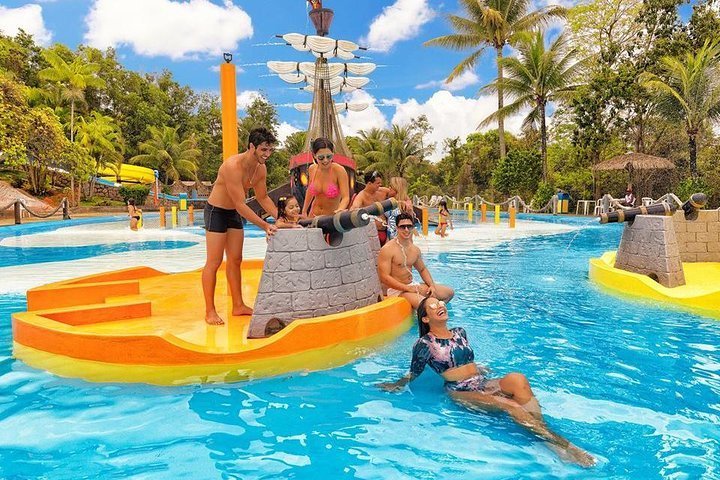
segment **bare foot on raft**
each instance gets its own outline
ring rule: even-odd
[[[233,307],[232,314],[234,316],[252,315],[253,311],[253,309],[245,305],[242,305],[237,307]]]
[[[206,314],[205,320],[207,324],[212,325],[224,325],[224,321],[222,319],[217,313],[218,312],[214,312]]]

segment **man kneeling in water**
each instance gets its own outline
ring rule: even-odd
[[[420,337],[415,343],[413,348],[410,372],[396,382],[378,384],[380,388],[392,392],[397,391],[419,376],[427,365],[444,378],[446,390],[454,400],[470,408],[486,411],[500,410],[509,414],[516,422],[544,440],[563,459],[588,467],[595,464],[595,459],[589,454],[550,430],[545,423],[537,400],[525,375],[518,373],[511,373],[501,378],[490,379],[485,376],[488,370],[475,364],[473,351],[469,344],[465,330],[459,326],[448,330],[447,324],[449,316],[445,303],[434,297],[430,297],[421,301],[417,309],[418,328]]]
[[[422,260],[420,249],[414,245],[412,238],[414,226],[414,217],[408,213],[404,212],[396,216],[397,237],[385,244],[381,249],[378,256],[378,274],[381,282],[386,286],[389,297],[398,296],[402,297],[409,301],[413,308],[417,308],[421,300],[427,296],[431,295],[445,301],[450,301],[454,295],[454,290],[448,286],[435,284],[429,271]],[[413,283],[412,266],[417,270],[425,284]]]

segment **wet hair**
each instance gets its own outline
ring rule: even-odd
[[[364,175],[364,180],[366,184],[372,183],[373,182],[378,178],[383,178],[381,174],[376,170],[370,172],[366,172]]]
[[[251,143],[254,147],[259,147],[262,143],[266,143],[269,145],[273,145],[277,143],[277,140],[274,134],[268,129],[264,127],[255,128],[250,131],[248,139],[248,149]]]
[[[312,141],[311,146],[312,153],[315,154],[321,149],[326,148],[334,152],[334,145],[332,141],[326,138],[322,137],[318,137]]]
[[[282,196],[278,198],[277,203],[278,217],[279,217],[285,220],[288,220],[285,213],[285,209],[290,200],[297,197],[292,196]]]
[[[401,212],[401,213],[397,215],[395,224],[398,226],[402,220],[410,220],[413,224],[414,226],[415,222],[415,217],[409,213],[405,212]]]
[[[128,205],[135,206],[136,204],[135,199],[131,198],[129,199],[128,200]]]
[[[426,303],[429,297],[425,297],[419,304],[417,308],[417,321],[418,325],[419,337],[422,337],[430,332],[430,327],[428,323],[422,321],[422,319],[427,316]]]
[[[441,209],[449,212],[447,207],[447,203],[445,200],[441,200],[440,202],[439,200],[438,207]]]

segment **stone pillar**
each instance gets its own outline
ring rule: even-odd
[[[266,323],[272,318],[277,318],[287,323],[300,318],[308,318],[337,313],[373,304],[383,299],[376,265],[379,243],[375,226],[373,222],[369,226],[353,229],[342,234],[342,239],[337,246],[329,246],[320,228],[280,229],[269,242],[248,335],[252,337],[264,337]]]
[[[638,215],[632,223],[626,223],[616,257],[615,268],[650,276],[662,285],[669,288],[684,285],[685,281],[680,254],[672,217],[649,215]]]

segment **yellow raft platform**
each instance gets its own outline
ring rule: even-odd
[[[218,274],[217,302],[218,312],[228,311],[226,326],[209,326],[204,321],[204,309],[199,270],[185,273],[167,274],[145,266],[79,278],[35,288],[27,292],[28,311],[12,314],[14,356],[27,364],[63,376],[102,382],[137,382],[164,385],[241,381],[298,371],[317,370],[340,366],[397,337],[410,328],[412,311],[408,302],[398,298],[388,298],[376,304],[342,313],[294,321],[280,332],[268,338],[247,339],[250,316],[230,317],[224,268]],[[243,261],[243,296],[249,304],[253,305],[262,269],[262,260]]]
[[[635,298],[655,303],[660,302],[702,315],[720,319],[720,263],[714,262],[701,262],[683,263],[683,267],[686,285],[672,288],[665,287],[645,275],[614,268],[616,252],[607,252],[600,258],[590,259],[589,274],[590,280],[615,293],[630,298]]]

